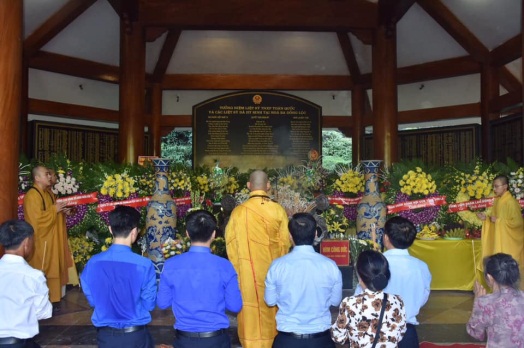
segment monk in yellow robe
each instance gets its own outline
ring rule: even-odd
[[[288,228],[288,217],[283,207],[269,198],[267,192],[270,187],[267,174],[258,170],[253,172],[247,185],[251,192],[248,200],[234,209],[227,225],[225,234],[227,254],[237,273],[243,301],[243,308],[237,317],[238,323],[238,334],[242,348],[270,348],[277,333],[275,319],[277,308],[267,306],[264,300],[265,284],[265,278],[270,265],[273,260],[288,253],[290,246],[290,240]]]
[[[68,284],[75,286],[79,284],[79,279],[78,274],[72,253],[70,249],[68,238],[66,222],[66,215],[70,214],[70,210],[66,208],[61,212],[59,214],[58,229],[61,231],[66,231],[63,233],[65,253],[66,256],[65,261],[67,267],[68,279]],[[57,197],[52,190],[55,185],[58,181],[58,177],[55,170],[49,168],[51,178],[50,183],[50,187],[48,187],[48,191],[52,198],[53,202],[56,202]],[[64,290],[61,294],[64,295]]]
[[[33,255],[29,260],[29,264],[34,268],[43,271],[46,277],[49,290],[50,301],[56,303],[60,301],[62,296],[62,286],[68,283],[68,279],[67,258],[65,244],[66,239],[65,234],[65,223],[61,223],[61,212],[65,210],[66,206],[64,202],[54,202],[53,198],[49,193],[47,189],[50,185],[51,176],[49,170],[43,166],[38,166],[33,169],[32,173],[34,185],[29,189],[24,198],[23,206],[25,219],[33,228],[35,232],[34,237],[35,246]]]
[[[488,215],[481,213],[477,215],[483,222],[481,239],[483,259],[488,256],[498,253],[505,253],[511,255],[519,264],[521,272],[521,285],[523,284],[524,256],[524,224],[520,206],[517,200],[511,194],[508,190],[509,181],[507,177],[503,175],[498,175],[493,182],[493,188],[495,195],[493,206],[490,214]]]

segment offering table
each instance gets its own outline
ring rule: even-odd
[[[432,275],[431,290],[455,290],[472,291],[475,279],[483,280],[480,266],[482,262],[481,243],[479,239],[447,240],[442,239],[430,240],[419,240],[417,239],[409,249],[410,255],[420,259],[427,264]]]

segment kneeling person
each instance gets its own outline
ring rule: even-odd
[[[38,320],[50,318],[52,314],[52,306],[49,300],[49,292],[43,272],[33,268],[25,261],[30,258],[34,248],[34,228],[25,221],[17,220],[10,220],[0,225],[0,243],[5,249],[5,254],[0,260],[0,347],[19,348],[36,348],[41,346],[32,340],[39,332]]]
[[[154,348],[153,339],[146,325],[151,321],[151,312],[155,306],[157,288],[155,268],[152,261],[132,251],[131,246],[137,239],[140,214],[136,209],[128,206],[117,206],[109,215],[110,231],[114,238],[113,243],[108,250],[94,256],[89,260],[81,275],[81,281],[82,289],[89,303],[94,309],[92,317],[92,323],[97,329],[98,348]]]
[[[171,258],[166,261],[161,275],[157,300],[158,307],[164,309],[171,306],[176,320],[174,327],[176,336],[173,348],[231,348],[231,341],[227,331],[229,320],[225,311],[238,312],[242,309],[242,302],[237,275],[230,261],[212,254],[210,248],[211,244],[215,237],[217,226],[216,220],[212,214],[204,210],[199,210],[190,213],[186,218],[186,233],[191,241],[191,246],[188,252]]]
[[[316,221],[309,213],[298,213],[293,216],[288,225],[294,247],[290,253],[272,262],[265,281],[266,288],[264,299],[269,306],[278,305],[276,319],[278,333],[273,344],[273,348],[334,348],[335,346],[330,336],[331,318],[330,306],[338,306],[342,297],[342,275],[337,265],[330,259],[317,253],[312,246],[316,235],[317,227]]]

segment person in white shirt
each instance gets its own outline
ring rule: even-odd
[[[278,305],[276,320],[278,333],[273,344],[273,348],[334,348],[335,345],[330,336],[331,318],[330,306],[338,306],[342,297],[342,275],[335,262],[315,251],[313,245],[317,230],[317,224],[313,216],[307,213],[297,213],[290,219],[288,226],[294,247],[290,253],[273,261],[270,267],[265,280],[265,293],[264,298],[268,306]]]
[[[400,216],[396,216],[387,220],[384,229],[383,244],[386,249],[384,255],[388,261],[391,274],[391,277],[387,286],[384,291],[390,294],[399,295],[404,302],[407,320],[407,330],[403,338],[398,345],[399,348],[419,348],[419,342],[416,327],[419,324],[416,317],[429,298],[430,290],[430,285],[432,277],[427,264],[421,260],[414,257],[409,254],[408,249],[414,242],[417,232],[415,227],[412,222]],[[358,285],[354,294],[362,294],[362,288]]]
[[[52,317],[52,305],[49,299],[49,292],[43,272],[33,268],[25,261],[31,256],[34,246],[34,231],[30,224],[21,220],[10,220],[0,225],[0,243],[5,249],[5,254],[0,260],[0,348],[41,348],[33,339],[39,332],[38,320]]]

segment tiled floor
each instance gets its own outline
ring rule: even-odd
[[[417,330],[421,341],[449,343],[466,342],[475,342],[466,334],[465,325],[471,313],[473,298],[472,292],[454,291],[433,291],[428,302],[419,315],[420,324]],[[96,347],[96,333],[91,324],[90,317],[92,312],[79,288],[74,288],[68,291],[62,302],[61,311],[52,318],[41,322],[40,333],[36,340],[44,347],[52,348],[64,348],[68,347],[81,348],[89,348]],[[154,310],[153,315],[153,320],[150,326],[150,330],[157,344],[171,345],[173,338],[173,326],[174,320],[170,310]],[[234,347],[239,347],[238,338],[236,331],[236,318],[231,316],[231,326],[230,333],[233,339]],[[344,295],[349,296],[352,292],[348,289]],[[332,309],[333,316],[336,317],[336,308]]]

